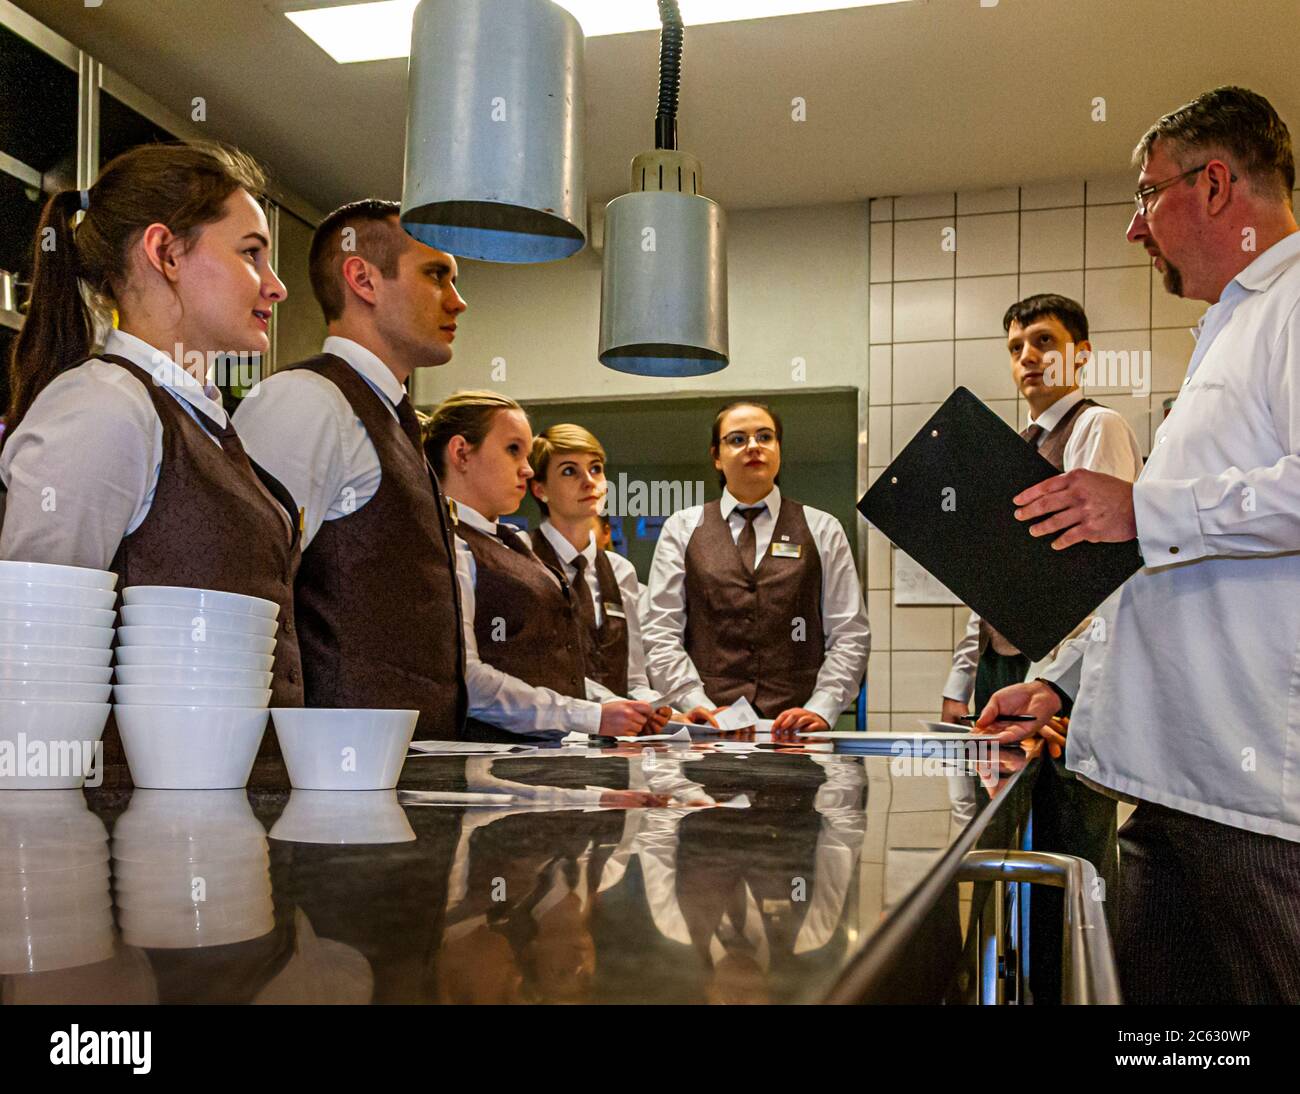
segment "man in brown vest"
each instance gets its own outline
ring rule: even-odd
[[[1091,353],[1087,315],[1076,301],[1054,294],[1039,294],[1013,304],[1004,317],[1012,376],[1029,406],[1031,418],[1021,436],[1059,471],[1081,467],[1133,481],[1141,468],[1141,453],[1132,430],[1119,413],[1084,397],[1072,362],[1086,363]],[[1115,802],[1091,790],[1068,773],[1060,756],[1046,756],[1034,796],[1034,849],[1079,855],[1092,861],[1112,894],[1118,877]],[[979,711],[995,690],[1024,680],[1031,661],[973,612],[964,638],[954,654],[952,671],[943,691],[942,719],[950,722],[967,713],[972,691]],[[1034,893],[1034,912],[1031,918],[1031,986],[1037,1002],[1053,1002],[1060,998],[1057,961],[1042,959],[1060,951],[1060,895]]]
[[[415,241],[400,228],[397,203],[365,199],[332,212],[315,232],[310,255],[310,280],[329,327],[322,354],[282,369],[253,390],[235,416],[247,449],[287,486],[301,508],[304,554],[295,592],[307,706],[419,709],[418,738],[454,739],[465,718],[464,649],[450,520],[440,486],[425,458],[419,424],[404,386],[416,369],[447,363],[459,316],[467,307],[456,289],[456,258]]]

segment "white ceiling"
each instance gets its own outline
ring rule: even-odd
[[[1213,85],[1238,82],[1268,95],[1293,126],[1300,124],[1300,79],[1295,56],[1300,5],[1292,0],[994,0],[915,0],[897,5],[687,28],[679,143],[704,161],[704,191],[730,208],[821,204],[888,194],[979,187],[1123,172],[1135,140],[1153,119]],[[337,65],[284,17],[283,11],[320,5],[324,0],[109,0],[89,9],[82,0],[15,0],[18,4],[184,117],[194,96],[205,96],[211,134],[238,143],[268,163],[281,183],[324,210],[362,195],[400,198],[405,116],[406,61]],[[626,188],[629,159],[652,144],[657,76],[657,33],[594,38],[587,47],[589,197],[603,202]],[[807,121],[791,121],[791,100],[799,95],[807,102]],[[1106,99],[1106,122],[1092,121],[1093,99]]]

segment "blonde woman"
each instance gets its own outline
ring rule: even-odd
[[[534,474],[530,487],[546,519],[531,535],[532,547],[542,561],[564,574],[574,591],[583,626],[588,676],[613,697],[627,696],[645,701],[655,697],[647,677],[641,636],[638,578],[630,560],[600,548],[596,536],[600,508],[607,491],[605,450],[598,439],[584,427],[568,423],[551,426],[534,439],[530,463]]]

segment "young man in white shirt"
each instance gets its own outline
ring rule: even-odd
[[[1078,384],[1091,351],[1088,319],[1080,303],[1057,294],[1038,294],[1010,305],[1003,319],[1012,376],[1032,415],[1022,437],[1059,471],[1083,467],[1131,481],[1141,472],[1141,452],[1132,429],[1119,413],[1085,398]],[[1113,913],[1118,875],[1116,802],[1070,776],[1061,757],[1045,756],[1033,793],[1033,850],[1074,855],[1091,861],[1106,885],[1107,911]],[[1024,680],[1031,660],[972,612],[965,636],[955,652],[942,703],[942,720],[951,722],[968,713],[972,691],[979,711],[995,690]],[[1060,998],[1060,937],[1063,905],[1060,892],[1035,893],[1030,942],[1030,985],[1036,1002],[1054,1002]]]
[[[1142,456],[1134,432],[1120,413],[1084,397],[1079,382],[1082,371],[1069,363],[1086,361],[1091,352],[1088,319],[1080,303],[1058,294],[1038,294],[1012,304],[1003,317],[1012,377],[1030,409],[1029,423],[1021,435],[1061,472],[1081,467],[1133,481],[1141,470]],[[951,722],[968,713],[973,691],[977,711],[998,688],[1024,679],[1030,660],[1010,646],[1003,637],[972,613],[963,639],[954,653],[953,666],[943,692],[942,719]]]
[[[1209,302],[1182,389],[1137,483],[1082,469],[1048,480],[1015,497],[1016,515],[1063,550],[1078,542],[1138,541],[1146,565],[1097,610],[1101,624],[1067,645],[1041,678],[996,692],[979,718],[987,729],[1004,713],[1031,713],[1035,721],[1000,734],[1002,740],[1034,733],[1064,743],[1045,722],[1073,701],[1068,766],[1093,783],[1139,804],[1120,834],[1123,867],[1115,946],[1128,1002],[1300,1003],[1300,781],[1295,776],[1300,723],[1296,668],[1300,661],[1300,265],[1300,234],[1290,201],[1296,174],[1288,129],[1266,99],[1242,88],[1209,91],[1156,123],[1138,145],[1138,207],[1127,236],[1145,247],[1170,293]]]
[[[451,739],[460,735],[466,714],[465,657],[450,519],[439,483],[425,458],[419,424],[404,385],[416,370],[449,362],[457,321],[467,305],[456,289],[456,258],[418,242],[401,230],[397,203],[366,199],[334,210],[317,229],[310,253],[311,284],[329,327],[322,354],[280,370],[252,390],[234,416],[248,451],[282,480],[302,508],[303,560],[295,592],[307,706],[419,709],[418,737]]]

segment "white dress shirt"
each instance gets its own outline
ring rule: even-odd
[[[337,385],[313,371],[299,369],[273,374],[253,388],[235,412],[234,420],[247,453],[286,487],[303,511],[302,545],[305,551],[324,521],[339,519],[362,508],[377,494],[382,475],[378,454],[364,426]],[[379,396],[383,405],[397,421],[396,407],[407,394],[403,385],[379,357],[355,341],[332,335],[325,340],[321,351],[344,359]]]
[[[56,377],[42,390],[0,454],[0,478],[8,492],[0,543],[0,558],[105,569],[109,566],[123,538],[141,526],[152,506],[163,458],[163,425],[143,384],[118,365],[100,360],[91,360]],[[216,387],[200,383],[165,353],[127,332],[115,329],[106,336],[103,353],[124,357],[142,368],[198,422],[201,414],[224,429],[228,421]],[[205,431],[215,445],[221,443]]]
[[[610,564],[621,593],[627,629],[628,661],[628,696],[618,696],[592,679],[588,685],[589,694],[595,688],[596,696],[606,701],[622,698],[646,701],[656,696],[648,681],[641,630],[639,599],[639,583],[634,566],[629,560],[613,552],[605,552],[606,557]],[[593,532],[586,548],[580,552],[546,519],[539,528],[554,550],[564,569],[565,575],[572,585],[578,573],[574,562],[579,552],[587,559],[584,576],[593,599],[597,626],[603,626],[605,610],[596,570],[596,544]]]
[[[1092,406],[1080,410],[1063,454],[1063,472],[1082,468],[1132,481],[1136,479],[1142,468],[1141,451],[1131,426],[1116,410],[1101,406]],[[943,690],[943,697],[969,703],[973,693],[978,665],[980,618],[972,611],[964,636],[954,652],[952,668]],[[1039,445],[1070,410],[1086,396],[1081,390],[1075,390],[1057,401],[1040,415],[1029,419],[1029,425],[1041,425],[1044,431],[1038,441]]]
[[[561,695],[552,689],[534,686],[483,661],[479,657],[475,632],[477,566],[472,552],[462,538],[456,536],[456,564],[461,599],[466,653],[466,677],[469,715],[506,731],[533,735],[551,733],[561,736],[569,732],[596,735],[600,729],[601,707],[600,702]],[[453,505],[456,520],[495,538],[496,525],[462,501]],[[531,546],[525,536],[516,531],[519,541],[531,552]],[[588,696],[593,696],[594,682],[586,680]],[[512,550],[504,543],[499,543],[499,550]]]
[[[1300,418],[1300,234],[1296,232],[1263,252],[1231,282],[1206,314],[1180,395],[1156,435],[1152,453],[1134,488],[1135,521],[1145,565],[1097,611],[1103,622],[1067,644],[1043,675],[1076,697],[1069,734],[1068,767],[1102,788],[1245,829],[1300,842]]]
[[[836,517],[805,505],[804,514],[820,558],[822,573],[822,610],[825,656],[812,694],[804,706],[834,727],[837,718],[856,698],[870,651],[870,632],[859,579],[845,532]],[[643,630],[649,674],[654,685],[667,693],[689,688],[680,709],[717,706],[704,691],[699,672],[684,647],[687,612],[685,585],[685,557],[688,543],[703,516],[704,506],[695,506],[675,512],[664,522],[656,548],[650,576],[650,608]],[[756,543],[755,566],[767,552],[780,509],[782,495],[776,486],[761,502],[767,510],[753,520]],[[724,488],[720,510],[736,542],[745,524],[737,499]]]

